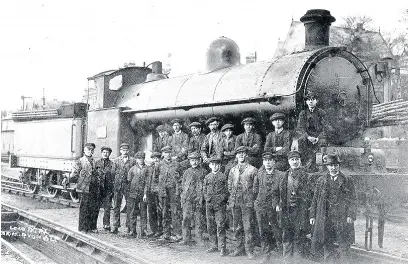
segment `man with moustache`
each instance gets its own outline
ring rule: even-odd
[[[172,159],[181,162],[185,160],[186,160],[188,147],[189,137],[186,133],[181,130],[182,128],[182,122],[180,119],[176,118],[171,121],[171,122],[173,129],[173,134],[170,136],[169,140],[169,144],[172,148]]]
[[[203,161],[203,163],[207,165],[208,167],[209,162],[209,158],[215,156],[221,159],[222,159],[223,155],[223,149],[222,145],[223,139],[223,135],[220,131],[219,129],[220,119],[217,117],[210,117],[206,122],[206,123],[210,130],[209,134],[207,134],[202,145],[201,149],[201,153]]]

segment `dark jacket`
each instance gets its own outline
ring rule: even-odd
[[[235,153],[234,151],[235,147],[236,137],[235,135],[231,135],[230,139],[225,136],[223,140],[223,154],[224,160],[228,161],[234,159],[235,157]]]
[[[300,112],[297,125],[297,132],[299,135],[299,137],[304,137],[311,136],[316,137],[320,139],[326,139],[326,135],[328,126],[326,119],[326,112],[319,108],[315,108],[314,112],[310,112],[309,109],[305,109]]]
[[[239,204],[239,206],[253,207],[254,203],[254,195],[253,188],[255,175],[257,174],[257,169],[249,164],[245,164],[241,174],[239,170],[239,165],[234,166],[229,172],[228,181],[228,191],[230,194],[229,201],[229,205],[232,209],[237,203],[236,199],[239,194],[237,189],[238,183],[238,179],[240,179],[242,188],[243,200],[243,204]]]
[[[256,133],[252,132],[248,134],[247,133],[243,133],[237,136],[236,139],[235,145],[235,149],[240,146],[244,146],[248,147],[248,155],[251,156],[256,157],[260,157],[262,141],[261,136]]]
[[[145,185],[148,174],[148,167],[145,165],[142,166],[136,165],[130,169],[128,173],[127,180],[129,184],[129,197],[133,198],[137,198],[141,199],[143,197]]]
[[[204,168],[200,167],[193,168],[191,167],[184,171],[181,184],[181,203],[182,205],[187,202],[201,202],[203,196],[202,189],[203,183],[202,183],[207,172]]]
[[[180,194],[181,179],[180,167],[179,162],[173,160],[169,161],[163,160],[161,161],[158,170],[159,168],[159,173],[158,192],[160,197],[165,197],[166,195],[166,188],[170,188],[174,190],[176,192],[176,196]]]
[[[208,205],[213,205],[217,206],[226,205],[228,200],[228,196],[229,196],[227,184],[227,179],[226,175],[219,171],[220,172],[214,173],[210,173],[206,175],[203,184],[203,191],[205,200]]]
[[[263,165],[258,171],[254,179],[254,191],[255,203],[254,203],[256,210],[274,210],[272,204],[273,196],[273,192],[282,177],[283,173],[275,169],[271,172],[273,173],[268,175]]]
[[[114,191],[124,190],[124,189],[128,187],[127,184],[127,178],[130,168],[136,165],[136,159],[132,157],[128,156],[128,158],[126,162],[125,162],[123,157],[119,156],[112,162],[114,162],[115,172]]]
[[[298,215],[297,219],[290,219],[291,221],[296,223],[295,227],[304,230],[310,230],[309,221],[309,208],[311,201],[311,194],[312,188],[310,184],[310,175],[302,168],[294,170],[290,169],[284,173],[275,188],[273,192],[273,208],[279,205],[281,209],[281,225],[283,229],[289,226],[289,210],[291,204],[295,204]],[[290,174],[298,180],[297,188],[292,190],[288,190],[288,178]],[[291,196],[292,201],[288,201],[288,194]],[[294,194],[290,195],[293,190]]]
[[[185,160],[187,157],[187,153],[189,140],[189,136],[184,132],[182,130],[179,134],[175,134],[175,132],[169,139],[169,145],[172,146],[172,157],[177,157],[179,161]]]
[[[95,162],[95,166],[99,177],[101,182],[100,183],[100,187],[102,192],[102,196],[109,195],[113,192],[114,179],[115,175],[114,162],[109,159],[100,159]]]
[[[85,156],[83,156],[74,163],[73,171],[72,172],[71,181],[77,183],[76,188],[79,192],[88,193],[89,193],[89,188],[91,184],[93,184],[97,185],[98,192],[99,192],[100,180],[96,171],[95,167],[95,163],[93,159],[94,158],[89,158]]]
[[[196,152],[200,153],[201,151],[201,147],[205,139],[205,135],[201,133],[197,136],[191,136],[189,140],[188,147],[188,154],[193,153],[191,152]]]
[[[225,136],[224,134],[219,131],[214,132],[216,133],[210,133],[206,135],[201,148],[201,154],[203,159],[216,156],[217,157],[221,159],[222,159],[223,155],[223,140]],[[211,140],[212,137],[215,137],[215,140]]]
[[[335,207],[335,216],[331,218],[338,233],[344,235],[343,239],[349,243],[354,243],[354,225],[346,222],[347,217],[351,217],[354,221],[356,218],[357,204],[355,188],[352,178],[347,176],[340,172],[336,181],[338,181],[339,187],[337,202],[338,202]],[[328,203],[328,189],[330,177],[329,172],[319,178],[316,183],[314,194],[312,201],[310,213],[310,218],[315,218],[315,222],[313,230],[312,243],[312,247],[317,245],[323,243],[326,233],[325,229]]]
[[[159,164],[157,164],[153,162],[148,168],[148,173],[145,186],[144,193],[146,195],[152,193],[158,194],[159,172]]]
[[[264,151],[269,151],[275,153],[279,156],[286,158],[291,146],[292,141],[292,137],[290,131],[284,130],[283,130],[278,134],[274,131],[269,133],[266,138],[265,146],[264,147]],[[275,147],[281,147],[283,148],[277,151]]]
[[[171,136],[167,135],[162,138],[160,138],[160,136],[155,139],[153,143],[152,152],[160,152],[161,154],[161,149],[166,146],[169,145],[170,145],[170,137]]]

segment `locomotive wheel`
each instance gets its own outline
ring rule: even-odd
[[[38,193],[39,187],[37,184],[28,184],[28,192],[32,194],[34,194]]]
[[[79,194],[74,190],[69,192],[71,200],[75,203],[79,203]]]
[[[49,196],[53,198],[54,198],[58,195],[59,191],[58,189],[48,186],[46,189]]]

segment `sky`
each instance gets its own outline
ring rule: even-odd
[[[239,1],[221,0],[192,1],[194,0],[116,1],[90,0],[86,1],[24,0],[0,2],[0,26],[1,38],[0,45],[1,99],[0,106],[2,110],[15,110],[20,108],[22,103],[21,96],[41,98],[44,90],[47,101],[53,99],[73,101],[80,101],[88,84],[87,78],[105,70],[117,69],[130,61],[138,65],[147,64],[158,60],[171,63],[171,77],[197,72],[204,68],[206,49],[212,41],[221,36],[233,39],[240,48],[242,64],[250,52],[257,52],[258,60],[266,60],[272,58],[279,39],[284,40],[288,31],[292,19],[297,20],[310,9],[327,9],[338,20],[331,25],[337,26],[343,22],[342,18],[349,16],[366,16],[373,19],[371,26],[381,28],[381,32],[397,32],[403,30],[399,21],[403,12],[408,6],[402,0],[386,2],[365,0],[319,1],[303,1],[285,0],[278,4],[270,0],[243,0]]]

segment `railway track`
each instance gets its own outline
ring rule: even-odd
[[[35,250],[40,252],[57,263],[65,264],[80,263],[105,263],[109,264],[113,263],[124,264],[132,263],[139,264],[147,264],[152,263],[147,260],[135,256],[135,254],[131,255],[116,247],[108,244],[100,240],[85,234],[71,230],[57,223],[35,215],[13,206],[2,203],[1,205],[2,229],[1,234],[3,239],[5,239],[9,248],[15,248],[13,244],[23,242]],[[24,256],[23,259],[28,261],[25,263],[39,263],[37,262],[30,262],[30,256]]]
[[[13,178],[3,175],[2,174],[1,187],[2,191],[31,198],[37,200],[50,202],[64,205],[70,207],[79,207],[79,199],[71,200],[73,199],[67,199],[63,198],[64,194],[58,195],[57,194],[51,195],[49,193],[45,194],[38,192],[38,184],[36,187],[32,187],[32,185],[22,183]]]

